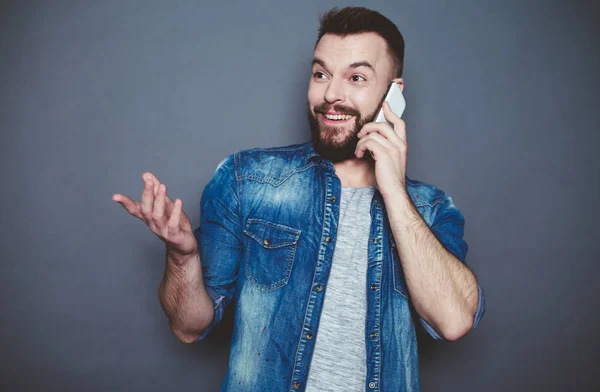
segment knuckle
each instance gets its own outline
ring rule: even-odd
[[[142,214],[146,219],[150,220],[152,217],[152,209],[148,207],[145,207],[147,208],[142,207]]]
[[[141,214],[144,220],[148,223],[153,223],[153,219],[150,213],[146,211],[147,212],[142,211],[142,214]]]

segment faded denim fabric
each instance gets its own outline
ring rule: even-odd
[[[243,150],[228,156],[219,164],[201,196],[201,221],[194,233],[198,243],[206,288],[214,302],[215,314],[213,322],[197,341],[204,339],[221,320],[226,306],[232,301],[235,308],[229,367],[220,391],[303,391],[309,370],[336,240],[341,184],[332,163],[316,153],[310,142],[280,147]],[[415,328],[411,313],[410,297],[381,194],[376,190],[371,203],[371,218],[367,280],[356,284],[367,284],[367,312],[366,329],[367,377],[364,391],[419,391],[418,355]],[[464,217],[447,194],[431,185],[406,178],[408,193],[421,216],[444,247],[464,263],[468,247],[463,238]],[[479,286],[479,303],[472,328],[477,326],[485,311],[484,293]],[[419,316],[422,325],[434,339],[442,338]]]

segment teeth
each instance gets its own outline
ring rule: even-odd
[[[334,120],[347,120],[353,117],[354,116],[348,115],[336,115],[324,114],[324,115],[327,119]]]

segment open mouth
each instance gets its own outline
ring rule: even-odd
[[[332,124],[338,124],[345,123],[355,117],[351,115],[334,114],[330,114],[320,113],[319,115],[325,123]]]

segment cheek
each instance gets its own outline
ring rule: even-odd
[[[377,98],[373,95],[369,94],[362,94],[354,98],[354,103],[363,116],[366,116],[372,113],[376,110],[379,103]]]
[[[308,93],[308,101],[311,108],[311,110],[314,106],[322,101],[323,96],[320,90],[321,90],[320,86],[317,84],[312,82],[309,84]]]

